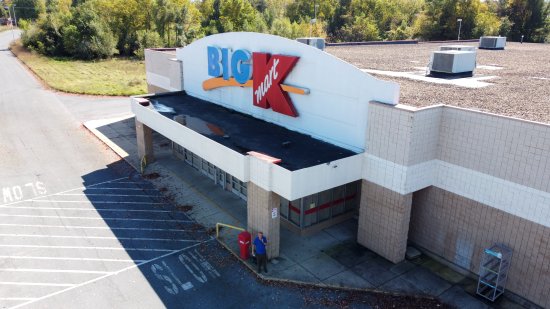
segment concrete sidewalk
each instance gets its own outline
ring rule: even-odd
[[[477,281],[462,274],[425,255],[415,259],[394,264],[356,243],[357,220],[352,219],[326,229],[312,236],[300,237],[281,226],[281,241],[280,256],[268,263],[269,274],[259,274],[265,279],[289,280],[327,286],[343,287],[412,295],[427,295],[436,297],[449,304],[461,308],[538,308],[508,292],[493,304],[475,295]],[[154,132],[154,148],[156,161],[145,168],[144,174],[151,175],[155,184],[161,191],[165,191],[173,202],[199,223],[212,231],[218,222],[246,228],[247,218],[246,202],[216,185],[212,180],[182,161],[172,155],[171,141]],[[130,117],[114,119],[90,121],[84,124],[88,129],[136,168],[140,170],[140,161],[137,154],[134,119]],[[220,240],[228,249],[238,255],[237,231],[223,227],[220,233]],[[245,262],[251,269],[256,270],[256,264],[251,259]]]

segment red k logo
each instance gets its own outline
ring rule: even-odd
[[[288,93],[303,95],[309,94],[309,89],[296,86],[286,85],[282,83],[296,64],[299,58],[294,56],[272,55],[265,53],[251,53],[244,49],[240,49],[233,52],[228,48],[220,48],[213,46],[208,46],[207,50],[208,68],[208,74],[211,78],[203,81],[203,89],[206,91],[222,87],[253,87],[253,105],[265,109],[271,108],[275,112],[297,118],[298,114],[290,98]]]
[[[271,108],[273,111],[297,118],[298,115],[293,105],[287,92],[282,89],[282,83],[297,62],[300,57],[277,55],[271,56],[265,53],[253,53],[253,105],[266,109]]]

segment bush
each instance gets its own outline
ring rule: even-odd
[[[144,59],[144,50],[148,48],[155,48],[164,46],[163,41],[159,34],[155,31],[146,31],[142,30],[137,32],[137,39],[136,44],[138,47],[134,53],[139,59]]]
[[[72,17],[69,24],[63,27],[63,45],[64,49],[69,55],[79,59],[90,60],[88,59],[108,58],[118,51],[116,49],[116,40],[104,21],[103,22],[94,10],[92,5],[87,2],[75,8],[74,8]]]
[[[380,39],[378,27],[373,19],[369,17],[361,16],[362,17],[357,17],[352,25],[347,25],[342,28],[339,36],[345,41],[353,42],[370,41],[375,41]]]
[[[22,42],[25,47],[45,55],[52,56],[59,56],[64,54],[64,51],[62,41],[62,35],[60,30],[63,20],[58,16],[53,14],[51,15],[47,15],[40,19],[38,21],[35,25],[30,26],[28,30],[23,33],[22,38]]]
[[[23,19],[19,19],[17,20],[18,26],[19,28],[24,31],[28,30],[30,28],[31,24],[28,20]]]

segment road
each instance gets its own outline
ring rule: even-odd
[[[388,304],[397,299],[362,293],[352,293],[287,284],[268,284],[260,281],[195,223],[163,197],[161,193],[82,127],[80,121],[110,116],[115,117],[128,111],[123,100],[59,95],[42,87],[27,70],[6,48],[13,35],[9,32],[0,33],[0,301],[0,308],[213,308],[261,308],[338,306],[342,304],[365,308],[366,304]]]

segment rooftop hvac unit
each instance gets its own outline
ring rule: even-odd
[[[442,51],[449,50],[468,51],[474,51],[477,49],[473,46],[461,45],[448,45],[444,46],[441,46],[439,50]]]
[[[435,76],[472,76],[476,65],[476,51],[470,51],[444,50],[446,51],[436,51],[432,52],[431,59],[429,67],[430,75]]]
[[[479,47],[481,49],[498,49],[502,50],[505,48],[506,42],[506,37],[486,36],[480,38]]]
[[[297,41],[316,48],[323,50],[325,49],[325,40],[324,38],[314,37],[310,37],[306,38],[298,38],[296,39]]]

